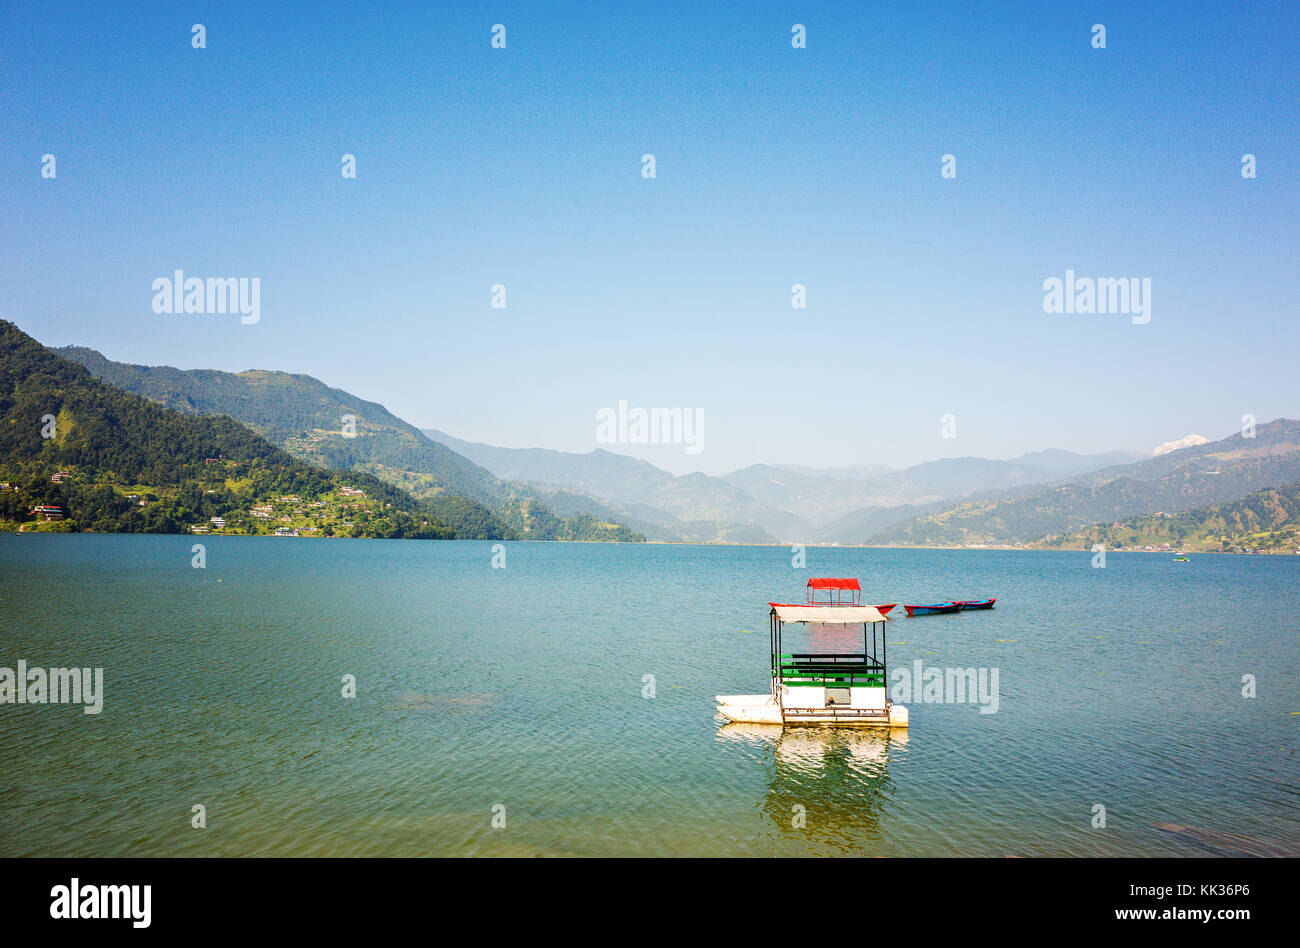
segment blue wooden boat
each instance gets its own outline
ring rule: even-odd
[[[909,617],[923,615],[943,614],[959,612],[963,605],[959,602],[945,602],[936,604],[922,605],[903,605]]]
[[[985,599],[987,600],[961,601],[959,603],[963,611],[982,609],[991,609],[996,601],[996,599]]]

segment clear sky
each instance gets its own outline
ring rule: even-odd
[[[1217,439],[1239,429],[1241,415],[1300,417],[1300,357],[1300,4],[1294,3],[497,3],[80,5],[6,3],[0,14],[0,314],[47,345],[85,344],[126,362],[226,369],[267,368],[306,373],[384,405],[405,420],[474,441],[584,451],[596,446],[596,412],[604,406],[683,407],[701,412],[703,452],[611,445],[675,470],[720,473],[755,462],[904,465],[943,456],[1007,457],[1043,447],[1144,449],[1193,432]],[[179,269],[191,276],[260,277],[262,318],[154,314],[152,281]],[[1079,276],[1151,278],[1151,318],[1043,313],[1044,279]],[[340,176],[342,154],[356,155],[356,180]],[[807,309],[791,308],[794,283],[807,286]],[[506,309],[490,307],[494,283],[506,284]],[[192,24],[206,26],[206,49],[191,47]],[[942,155],[956,156],[956,178],[940,177]],[[791,48],[794,23],[806,26],[807,48]],[[1256,155],[1257,178],[1242,178],[1244,153]],[[1093,48],[1092,24],[1105,24],[1106,49]],[[506,25],[506,49],[491,47],[495,23]],[[42,155],[55,155],[57,177],[42,178]],[[641,176],[644,153],[656,156],[656,178]],[[941,416],[952,413],[957,437],[942,438]]]

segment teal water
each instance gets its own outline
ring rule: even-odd
[[[190,537],[0,534],[0,666],[103,666],[104,712],[93,717],[72,706],[0,705],[0,855],[1189,855],[1300,852],[1297,735],[1300,719],[1300,558],[1198,555],[1181,565],[1166,555],[1113,554],[1096,570],[1088,553],[808,549],[807,570],[791,569],[789,548],[508,543],[506,569],[492,569],[491,543],[207,538],[207,569],[191,568]],[[808,575],[858,576],[871,603],[998,596],[996,610],[890,622],[889,665],[998,669],[999,709],[911,701],[911,730],[892,734],[722,726],[712,695],[767,690],[767,600],[800,601]],[[192,805],[207,807],[207,829],[190,827]],[[341,697],[342,675],[357,676],[356,699]],[[1241,697],[1245,674],[1256,676],[1257,698]],[[1106,807],[1106,828],[1092,827],[1095,804]],[[644,676],[654,675],[655,697],[643,697]],[[505,827],[492,827],[495,806],[504,806]]]

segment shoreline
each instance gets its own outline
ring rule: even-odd
[[[791,543],[737,543],[727,542],[649,540],[641,541],[500,539],[424,538],[402,537],[276,536],[271,534],[177,533],[144,533],[128,531],[49,531],[19,529],[0,532],[7,535],[94,536],[154,536],[200,538],[236,538],[240,539],[396,541],[447,543],[462,542],[485,543],[547,543],[604,546],[671,546],[721,548],[787,548],[796,545],[809,549],[831,550],[835,549],[858,550],[934,550],[976,552],[1078,553],[1091,555],[1095,552],[1089,548],[1071,549],[1048,549],[1024,546],[1003,546],[987,545],[965,546],[929,545],[905,546],[900,545]],[[1196,556],[1220,555],[1229,556],[1300,556],[1300,551],[1243,551],[1205,550],[1201,551],[1186,551],[1181,555]],[[1106,554],[1138,554],[1160,556],[1180,555],[1175,551],[1107,549]]]

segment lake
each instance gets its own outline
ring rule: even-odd
[[[1300,854],[1297,730],[1300,721],[1300,557],[1113,554],[1097,569],[1091,553],[808,548],[806,569],[793,569],[790,547],[505,543],[505,568],[494,568],[492,543],[111,535],[1,534],[0,539],[0,667],[103,667],[103,712],[88,716],[78,705],[0,704],[0,856],[646,855],[1095,856]],[[768,690],[767,600],[802,602],[808,576],[857,576],[870,604],[997,596],[995,610],[908,619],[896,608],[887,627],[889,667],[997,670],[998,707],[910,700],[911,729],[891,732],[723,726],[712,696]],[[194,542],[206,546],[206,568],[192,567]],[[205,808],[206,828],[191,827],[194,805]],[[356,676],[356,697],[343,697],[345,675]],[[1245,675],[1254,676],[1256,697],[1243,697]]]

